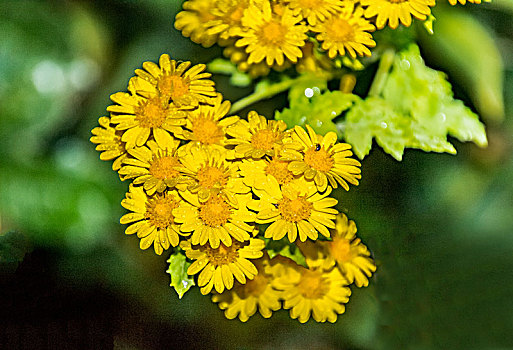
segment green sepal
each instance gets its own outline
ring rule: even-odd
[[[169,267],[167,271],[165,271],[171,275],[171,281],[170,286],[174,288],[178,295],[180,300],[188,290],[195,285],[194,280],[187,275],[187,270],[191,263],[186,261],[186,258],[181,251],[177,251],[173,253],[167,261],[169,263]]]
[[[246,87],[250,85],[253,79],[247,74],[240,71],[235,64],[230,61],[226,59],[220,58],[216,58],[206,65],[209,72],[216,74],[229,75],[230,77],[230,84],[237,87]]]

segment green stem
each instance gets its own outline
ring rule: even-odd
[[[255,92],[233,103],[230,110],[230,114],[236,113],[246,107],[261,100],[270,98],[282,92],[287,90],[298,81],[299,77],[295,79],[289,79],[270,85],[266,87],[261,86],[256,88]]]
[[[376,96],[380,95],[384,87],[390,70],[393,64],[395,56],[395,50],[390,48],[382,54],[378,68],[376,74],[369,90],[368,96]]]

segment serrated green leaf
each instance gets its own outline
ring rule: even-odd
[[[302,97],[298,97],[290,102],[291,107],[287,108],[280,112],[276,111],[275,119],[282,120],[290,127],[297,125],[301,125],[309,124],[317,133],[325,134],[330,131],[337,132],[336,124],[331,121],[343,111],[351,107],[357,97],[355,95],[343,93],[339,91],[330,91],[322,93],[316,93],[314,89],[310,91],[306,91],[310,97],[307,97],[304,92]]]
[[[171,275],[171,281],[170,286],[174,288],[178,295],[180,300],[188,290],[195,285],[194,280],[187,275],[187,270],[191,263],[187,262],[185,256],[180,252],[176,252],[170,256],[170,258],[166,261],[169,263],[169,267],[167,271],[165,271]]]
[[[487,142],[484,127],[475,114],[460,101],[453,98],[451,87],[444,74],[427,67],[421,57],[417,46],[412,45],[409,49],[400,53],[395,59],[392,70],[386,82],[381,96],[373,96],[357,102],[351,110],[347,113],[344,125],[344,134],[346,141],[353,145],[355,153],[358,157],[362,158],[367,155],[371,148],[373,138],[388,153],[398,160],[402,159],[404,148],[417,148],[426,151],[457,153],[452,144],[447,141],[447,135],[455,137],[461,141],[472,141],[481,146],[486,146]]]
[[[272,240],[268,240],[266,245],[266,249],[268,254],[271,259],[277,255],[280,255],[289,258],[294,261],[298,264],[302,266],[307,267],[305,258],[298,247],[294,244],[289,242],[285,239],[280,240],[276,241]]]

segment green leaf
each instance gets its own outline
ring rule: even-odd
[[[195,285],[194,280],[187,275],[187,270],[191,263],[187,262],[185,256],[180,252],[176,252],[170,256],[170,258],[166,261],[169,263],[169,267],[167,271],[165,271],[171,275],[171,281],[170,286],[174,288],[178,295],[180,300],[188,290]]]
[[[22,234],[15,231],[11,231],[0,235],[0,273],[5,272],[9,273],[13,273],[17,268],[19,263],[23,261],[25,255],[29,250],[29,246],[27,238]]]
[[[307,267],[305,258],[298,247],[294,244],[289,242],[285,238],[277,241],[271,240],[267,240],[266,249],[271,259],[277,255],[280,255],[289,258],[294,261],[298,264]]]
[[[407,50],[402,52],[396,56],[392,70],[384,86],[382,96],[372,96],[364,100],[357,101],[354,106],[346,115],[344,126],[344,136],[347,142],[353,145],[355,153],[358,157],[362,158],[368,154],[371,148],[373,138],[388,153],[398,160],[402,159],[404,148],[417,148],[426,151],[456,153],[455,147],[446,140],[448,135],[455,137],[461,141],[472,141],[481,146],[486,146],[487,142],[484,127],[476,115],[460,101],[453,98],[451,87],[444,74],[426,67],[421,57],[417,46],[413,45]]]
[[[311,90],[303,90],[302,96],[293,97],[290,101],[290,108],[287,108],[280,112],[276,111],[275,119],[282,120],[290,127],[297,125],[301,125],[309,124],[317,133],[325,134],[330,131],[336,132],[337,128],[335,124],[332,120],[338,116],[341,112],[350,108],[357,97],[355,95],[343,93],[339,91],[329,91],[321,94],[320,89],[308,88]]]

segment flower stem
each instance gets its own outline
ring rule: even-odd
[[[368,96],[377,96],[381,94],[385,85],[389,72],[393,64],[395,56],[395,50],[390,48],[385,50],[381,57],[379,65],[376,74],[369,90]]]

